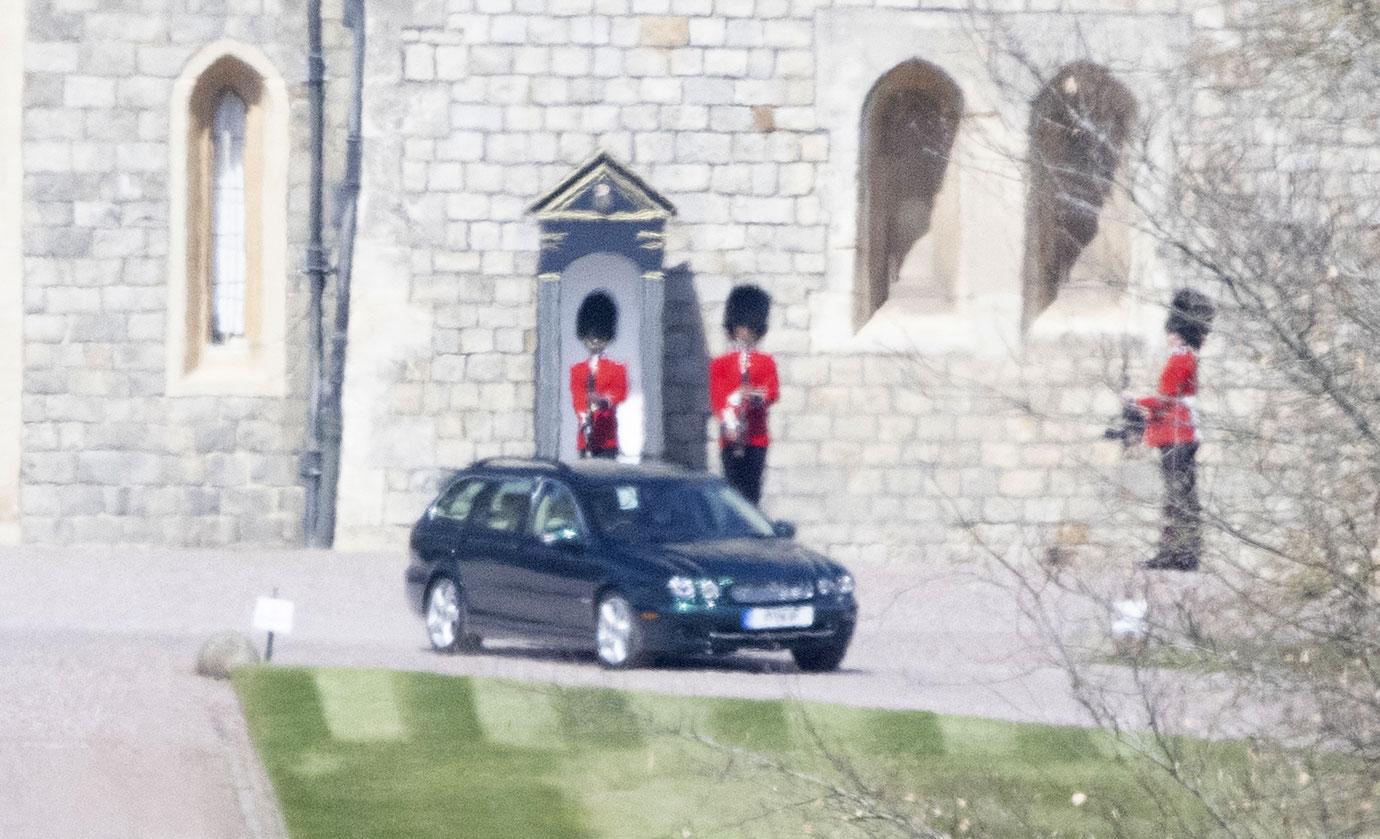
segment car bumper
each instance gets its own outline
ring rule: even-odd
[[[645,645],[649,650],[659,652],[729,652],[739,649],[782,649],[801,643],[834,641],[847,642],[856,623],[857,607],[855,601],[836,598],[831,601],[814,601],[814,620],[809,626],[768,629],[749,629],[744,627],[744,614],[751,606],[722,603],[712,607],[643,609],[638,612]],[[778,604],[784,606],[795,606],[807,604]]]

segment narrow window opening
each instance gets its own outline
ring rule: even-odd
[[[190,371],[259,353],[262,340],[263,296],[264,107],[263,80],[257,72],[232,56],[219,58],[200,74],[190,99],[187,241],[188,273],[185,368]]]
[[[212,253],[210,277],[211,295],[210,341],[216,345],[245,337],[246,242],[245,229],[245,175],[244,160],[247,108],[243,99],[231,89],[220,91],[215,107],[211,134],[214,171],[212,180],[211,247]]]

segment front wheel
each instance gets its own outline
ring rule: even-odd
[[[480,642],[479,637],[467,632],[467,611],[458,585],[452,577],[446,575],[437,577],[428,590],[427,598],[426,623],[429,640],[432,648],[440,652],[452,653],[464,650],[478,649]]]
[[[600,599],[596,614],[596,654],[601,666],[611,669],[630,669],[639,665],[644,657],[642,632],[630,603],[619,593],[611,592]]]
[[[830,672],[838,669],[846,653],[849,643],[849,638],[845,636],[824,641],[797,645],[791,648],[792,656],[799,670],[806,672]]]

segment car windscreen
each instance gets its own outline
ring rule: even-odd
[[[591,511],[597,525],[610,539],[636,543],[664,543],[750,537],[774,537],[773,527],[754,506],[726,484],[712,480],[682,480],[612,482],[591,487],[589,494]]]

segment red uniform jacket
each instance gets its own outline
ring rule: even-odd
[[[590,451],[618,450],[616,407],[627,398],[628,380],[626,365],[601,357],[596,368],[594,387],[595,395],[601,397],[608,403],[594,411]],[[589,409],[588,383],[589,371],[589,360],[583,360],[570,367],[570,390],[575,413],[580,422],[577,432],[577,450],[586,451],[587,443],[584,432],[584,418]]]
[[[1198,388],[1196,353],[1190,347],[1182,346],[1174,349],[1161,374],[1158,394],[1141,398],[1136,402],[1148,412],[1144,440],[1148,446],[1159,447],[1197,442],[1198,438],[1192,404]]]
[[[775,361],[769,354],[753,351],[748,353],[748,387],[763,390],[765,397],[765,405],[748,405],[744,411],[746,422],[746,435],[743,440],[747,445],[765,447],[769,445],[767,406],[776,402],[779,397],[779,383]],[[739,398],[737,392],[742,380],[740,353],[734,350],[712,360],[709,367],[710,408],[721,424],[734,422],[738,419]],[[728,446],[732,442],[721,434],[721,446]]]

